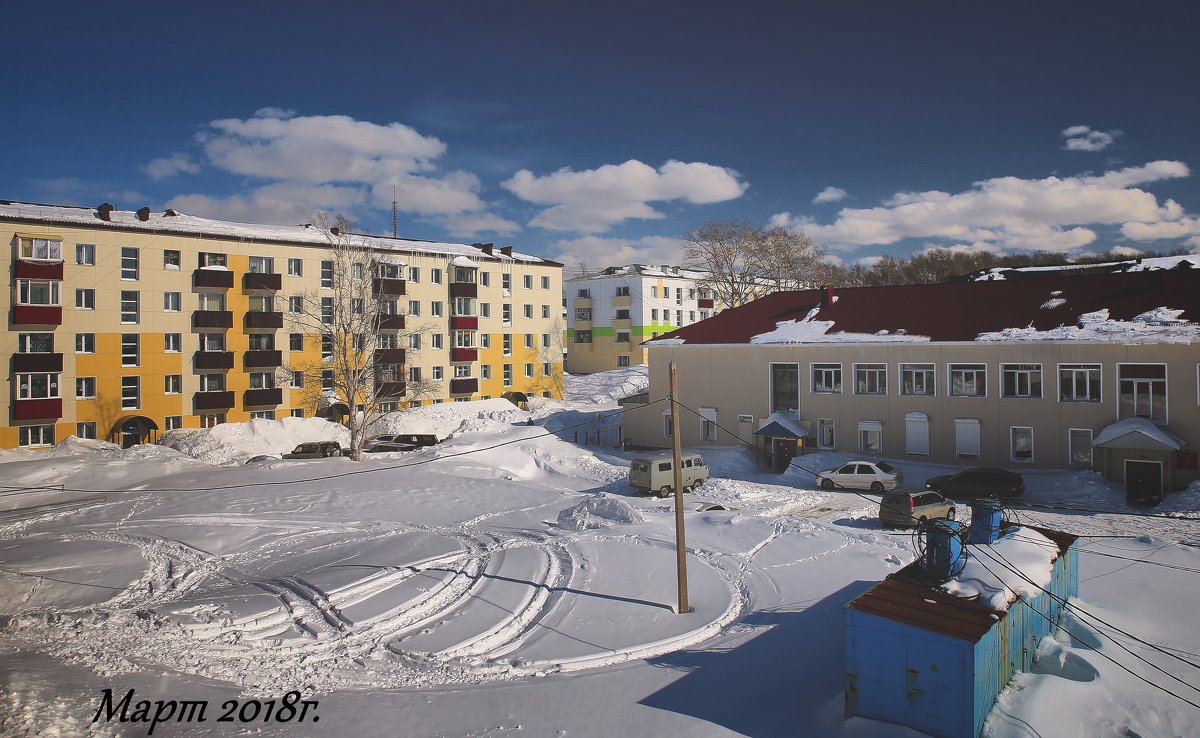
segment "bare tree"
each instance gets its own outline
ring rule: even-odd
[[[757,249],[757,228],[744,221],[724,220],[708,222],[682,237],[689,244],[684,250],[684,266],[702,272],[705,276],[697,281],[698,286],[711,289],[719,301],[730,307],[738,306],[755,298],[759,265]]]
[[[368,418],[378,415],[383,402],[399,402],[402,396],[412,397],[441,393],[436,384],[419,381],[405,383],[405,351],[414,352],[409,336],[430,330],[428,326],[409,326],[399,309],[400,261],[375,247],[370,237],[357,233],[353,224],[344,215],[332,216],[321,212],[314,222],[328,240],[321,278],[321,289],[302,294],[299,305],[290,306],[288,321],[293,331],[305,334],[305,340],[320,342],[320,361],[288,369],[303,372],[306,403],[315,408],[329,408],[339,404],[345,406],[352,459],[360,461]]]
[[[762,231],[756,231],[755,264],[760,289],[771,292],[816,287],[823,270],[822,265],[824,254],[803,231],[774,226]]]

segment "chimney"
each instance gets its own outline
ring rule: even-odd
[[[115,207],[108,203],[102,203],[97,209],[98,216],[102,221],[111,222],[111,214]]]
[[[164,216],[175,217],[179,216],[180,214],[179,212],[173,209],[168,209],[164,211]]]
[[[511,257],[512,255],[512,246],[503,246],[500,250],[503,255]]]
[[[340,230],[337,226],[329,228],[330,232],[333,236],[340,236],[341,234]]]
[[[150,214],[150,207],[144,207],[136,211],[137,218],[141,221],[146,222],[149,220]]]
[[[833,305],[834,291],[834,286],[826,284],[821,288],[824,293],[821,304],[822,307],[827,307]]]
[[[483,253],[487,255],[493,255],[493,251],[494,243],[473,243],[472,246],[478,249]]]

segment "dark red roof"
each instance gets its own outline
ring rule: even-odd
[[[737,308],[728,309],[711,318],[658,337],[684,339],[687,344],[747,344],[753,336],[772,331],[780,321],[803,319],[812,307],[821,307],[814,320],[835,322],[828,334],[841,332],[873,334],[884,331],[929,337],[932,341],[972,341],[981,333],[1031,326],[1041,330],[1077,325],[1077,316],[1107,308],[1112,319],[1127,320],[1161,306],[1183,310],[1182,319],[1200,324],[1200,271],[1185,269],[1074,276],[1058,273],[1013,280],[834,289],[835,302],[823,305],[824,291],[819,289],[774,293]],[[1056,296],[1066,302],[1051,309],[1041,307]]]

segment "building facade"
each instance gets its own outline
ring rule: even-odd
[[[1184,269],[1176,272],[1052,278],[1028,281],[916,286],[777,293],[650,344],[650,399],[667,397],[669,363],[677,362],[681,403],[691,409],[679,422],[684,446],[749,444],[761,449],[764,462],[783,470],[794,455],[817,449],[945,464],[1096,469],[1117,482],[1149,473],[1163,489],[1178,488],[1199,477],[1196,452],[1200,439],[1200,274]],[[670,409],[660,404],[625,409],[625,436],[638,446],[670,446]],[[776,413],[783,423],[768,423]]]
[[[575,374],[586,374],[647,363],[647,354],[642,342],[715,315],[724,307],[716,301],[712,291],[697,285],[703,273],[672,266],[629,265],[609,268],[598,274],[573,278],[565,282],[567,326],[567,362],[569,371]]]
[[[284,227],[223,222],[176,213],[64,207],[0,201],[0,237],[10,244],[10,265],[1,305],[10,322],[0,348],[8,358],[10,391],[0,394],[0,411],[8,421],[0,431],[0,448],[44,446],[74,435],[132,442],[172,428],[192,428],[259,417],[311,416],[321,409],[310,401],[312,375],[299,376],[288,368],[321,365],[322,341],[297,333],[289,316],[306,296],[333,294],[327,236],[314,226]],[[377,298],[386,306],[376,358],[395,370],[383,391],[385,411],[421,403],[500,397],[508,392],[559,398],[562,393],[561,264],[486,244],[467,245],[369,237],[370,248],[378,254],[373,282]],[[432,390],[419,399],[410,397],[405,387],[419,381]]]

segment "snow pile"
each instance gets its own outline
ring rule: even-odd
[[[612,404],[621,398],[647,391],[649,386],[648,366],[643,365],[584,375],[565,375],[564,401],[572,403],[583,404]]]
[[[506,399],[492,399],[458,403],[443,403],[407,409],[385,415],[371,423],[369,430],[370,435],[416,433],[432,433],[443,439],[455,435],[461,435],[472,430],[480,430],[500,424],[509,425],[527,420],[530,415]],[[478,423],[481,419],[492,422]]]
[[[774,330],[751,337],[750,342],[756,344],[826,343],[903,342],[929,342],[929,337],[902,333],[890,334],[882,333],[872,334],[845,332],[828,333],[836,322],[813,319],[819,310],[813,308],[804,319],[777,322]]]
[[[962,571],[955,577],[942,585],[943,590],[958,597],[977,598],[981,604],[994,611],[1003,612],[1018,597],[1029,599],[1051,583],[1053,563],[1059,552],[1058,546],[1039,532],[1028,528],[1016,527],[1009,530],[991,546],[977,545],[969,548],[969,557]]]
[[[559,527],[567,530],[580,531],[607,527],[613,523],[628,524],[644,522],[643,516],[622,499],[602,494],[602,495],[588,499],[560,512],[557,519]]]
[[[170,431],[158,443],[209,464],[243,463],[252,456],[288,453],[300,443],[312,441],[335,440],[344,445],[349,444],[349,431],[344,427],[320,418],[288,418],[277,420],[254,419],[243,423],[227,423],[218,425],[211,429],[189,429]]]
[[[1107,309],[1081,314],[1078,318],[1078,326],[1063,326],[1043,331],[1031,326],[1023,328],[1007,328],[1000,331],[981,333],[976,337],[975,341],[1000,342],[1041,341],[1085,341],[1089,342],[1137,344],[1144,343],[1187,343],[1200,342],[1200,325],[1183,320],[1179,316],[1185,311],[1162,307],[1137,315],[1132,321],[1112,320]]]

